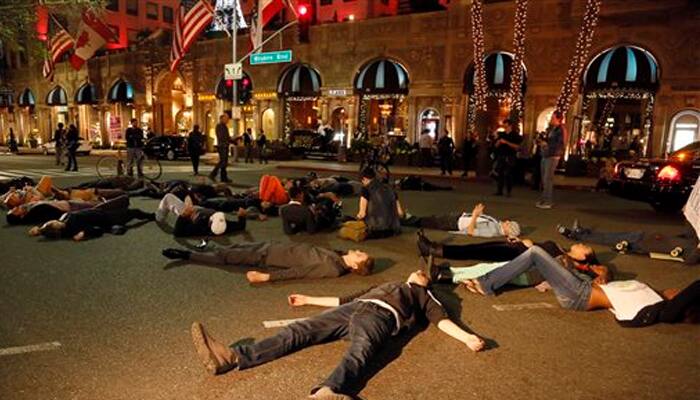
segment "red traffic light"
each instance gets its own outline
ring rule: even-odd
[[[233,86],[233,80],[225,80],[225,83],[226,87],[230,87],[229,88]]]
[[[308,15],[309,10],[308,6],[306,4],[302,4],[298,6],[298,14],[300,17],[304,17]]]

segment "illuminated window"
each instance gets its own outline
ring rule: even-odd
[[[138,16],[138,0],[127,0],[126,3],[126,13],[130,15],[137,16]]]
[[[672,120],[670,136],[670,150],[673,151],[677,150],[687,145],[700,140],[700,113],[694,110],[686,110],[678,113]]]
[[[159,9],[158,4],[152,3],[150,3],[150,2],[146,4],[146,15],[148,19],[157,20],[158,18],[158,13]]]

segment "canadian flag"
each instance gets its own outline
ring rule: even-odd
[[[250,32],[251,47],[254,49],[258,48],[261,44],[263,40],[263,29],[277,13],[283,10],[285,5],[283,0],[258,0],[256,5],[252,14],[252,18]]]
[[[75,70],[80,70],[85,61],[92,57],[96,51],[109,42],[116,42],[117,40],[114,34],[106,24],[89,11],[85,11],[82,15],[82,22],[75,38],[75,43],[74,52],[71,56],[69,61]]]

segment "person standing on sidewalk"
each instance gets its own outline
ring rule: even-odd
[[[217,173],[220,171],[221,182],[227,183],[232,181],[228,180],[227,169],[229,152],[230,138],[227,124],[229,120],[228,114],[223,113],[219,118],[219,123],[217,124],[215,129],[217,141],[217,148],[219,160],[210,174],[209,177],[212,181],[216,180]]]
[[[199,175],[199,165],[200,157],[204,150],[204,137],[200,130],[199,125],[194,125],[193,130],[189,134],[187,142],[188,149],[188,153],[192,162],[193,172],[195,176]]]
[[[446,171],[450,175],[452,175],[452,161],[454,149],[455,148],[453,140],[449,135],[446,129],[444,134],[438,142],[438,150],[440,158],[441,171],[441,175],[445,175]]]
[[[557,166],[564,151],[564,146],[567,135],[564,123],[564,115],[559,111],[555,111],[552,115],[549,126],[544,138],[540,141],[541,155],[542,159],[541,166],[542,193],[540,200],[536,203],[536,207],[543,209],[551,209],[553,206],[553,195],[554,177]]]
[[[504,194],[503,190],[505,185],[505,193],[506,197],[510,197],[513,184],[513,174],[517,159],[517,152],[523,139],[516,130],[511,120],[507,119],[503,121],[504,131],[498,132],[495,144],[495,154],[496,156],[494,169],[497,175],[497,187],[496,196],[501,196]]]
[[[244,148],[245,154],[245,163],[253,163],[252,151],[253,141],[252,131],[249,127],[244,134],[243,137]]]
[[[66,137],[66,149],[68,157],[67,165],[64,171],[72,171],[77,172],[78,168],[76,156],[76,152],[79,146],[79,133],[77,127],[71,123],[67,132]]]
[[[138,125],[138,120],[134,117],[131,121],[131,126],[127,129],[125,134],[126,138],[127,154],[127,172],[128,176],[133,176],[133,171],[134,161],[137,165],[137,174],[138,178],[143,178],[143,163],[144,155],[143,151],[144,139],[144,134],[142,129]]]
[[[428,129],[424,129],[419,139],[420,161],[420,167],[430,167],[432,164],[432,152],[433,140]]]
[[[472,161],[476,152],[476,138],[478,137],[477,133],[468,133],[463,143],[462,153],[463,171],[462,177],[467,177],[472,165]]]
[[[258,148],[259,162],[261,164],[265,163],[266,164],[268,163],[266,151],[267,151],[267,139],[265,135],[264,131],[261,130],[257,140],[256,143]]]
[[[54,133],[53,140],[55,144],[55,150],[56,166],[62,165],[62,161],[64,149],[66,132],[64,128],[64,123],[58,123],[57,128]]]

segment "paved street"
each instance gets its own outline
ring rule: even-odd
[[[247,399],[298,399],[330,372],[347,347],[341,342],[310,348],[257,368],[216,377],[206,375],[190,341],[189,326],[194,319],[204,322],[215,336],[229,341],[259,339],[276,331],[262,327],[262,321],[298,318],[320,312],[318,308],[291,309],[285,302],[289,293],[344,295],[378,283],[402,279],[420,266],[415,246],[415,230],[409,228],[399,237],[356,244],[338,239],[334,233],[285,237],[279,218],[251,222],[246,233],[226,237],[209,246],[252,240],[304,241],[344,249],[361,248],[379,257],[376,273],[368,277],[348,276],[336,279],[298,281],[252,286],[247,283],[242,269],[227,270],[167,261],[160,253],[163,247],[192,246],[197,240],[175,240],[151,222],[120,236],[109,236],[80,243],[29,238],[24,227],[0,227],[0,399],[39,399]],[[700,326],[662,325],[640,329],[622,329],[607,310],[587,313],[560,310],[552,294],[541,294],[532,289],[510,290],[494,298],[477,297],[460,288],[440,284],[436,293],[456,319],[488,340],[489,349],[477,355],[433,327],[398,337],[381,355],[375,372],[359,393],[362,399],[592,399],[615,398],[656,399],[700,399]],[[579,218],[584,225],[610,230],[680,231],[682,216],[657,215],[649,206],[586,191],[558,191],[557,208],[546,212],[535,208],[536,192],[518,186],[512,199],[493,197],[490,184],[455,181],[456,191],[430,193],[404,192],[399,195],[412,214],[420,215],[470,209],[475,202],[484,202],[490,215],[521,221],[526,238],[566,240],[557,236],[553,226]],[[700,277],[700,267],[615,254],[606,248],[594,246],[602,262],[616,271],[616,278],[642,280],[656,288],[683,287]],[[0,180],[26,171],[33,176],[49,173],[61,187],[93,178],[96,157],[80,157],[81,171],[77,177],[52,167],[53,157],[0,155]],[[263,172],[294,176],[306,172],[255,165],[235,167],[230,174],[236,183],[254,185]],[[187,162],[165,163],[165,178],[190,176]],[[158,201],[136,197],[131,204],[153,212]],[[429,236],[458,243],[476,239],[454,238],[444,232],[428,231]],[[344,199],[344,213],[355,214],[357,199]],[[16,355],[2,349],[33,345]]]

